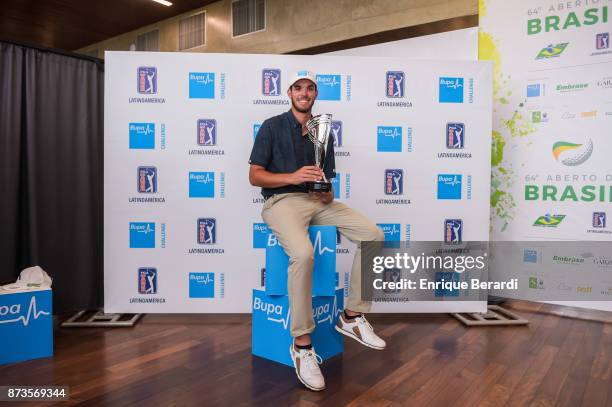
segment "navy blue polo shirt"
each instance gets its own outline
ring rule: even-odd
[[[314,146],[307,136],[302,136],[301,125],[294,116],[291,110],[287,112],[270,118],[263,122],[257,134],[249,160],[249,164],[261,166],[271,173],[291,173],[306,165],[314,165]],[[334,145],[333,135],[330,134],[323,171],[328,180],[336,176],[335,170]],[[277,188],[262,188],[262,195],[266,198],[276,194],[295,192],[308,192],[305,185],[289,185]]]

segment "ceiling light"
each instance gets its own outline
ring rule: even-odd
[[[167,6],[171,6],[173,3],[169,1],[163,0],[152,0],[163,5]]]

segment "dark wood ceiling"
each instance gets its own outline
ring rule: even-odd
[[[204,6],[218,0],[169,0],[174,4],[169,7],[157,3],[151,0],[1,0],[0,5],[0,39],[20,43],[72,51],[109,38]]]

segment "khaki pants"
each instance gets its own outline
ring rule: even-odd
[[[308,225],[329,225],[336,226],[341,234],[357,245],[351,272],[349,297],[346,306],[350,310],[360,312],[368,312],[371,306],[370,302],[361,300],[361,241],[384,241],[384,234],[376,225],[359,213],[340,202],[334,201],[329,204],[324,204],[305,193],[288,193],[273,196],[266,201],[262,210],[262,217],[273,232],[289,257],[288,278],[288,293],[291,315],[290,333],[294,337],[310,333],[314,330],[315,326],[312,311],[312,276],[314,253],[308,234]]]

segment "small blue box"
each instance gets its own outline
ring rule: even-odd
[[[313,245],[314,251],[313,287],[312,296],[334,296],[336,289],[335,279],[336,267],[336,226],[310,226],[309,231],[310,239]],[[288,256],[275,238],[267,239],[266,250],[266,295],[287,295],[288,264],[289,260]]]
[[[53,324],[52,301],[52,290],[44,290],[21,292],[0,292],[0,336],[1,340],[0,351],[0,365],[33,359],[53,356]]]
[[[293,363],[290,356],[289,351],[293,339],[290,333],[290,316],[288,296],[268,296],[261,290],[253,289],[252,318],[252,354],[264,358],[293,367]],[[332,297],[313,297],[313,314],[315,322],[315,331],[310,335],[316,353],[324,360],[328,359],[343,352],[343,344],[342,335],[334,329],[339,315],[343,309],[344,302],[343,289],[338,289]]]

